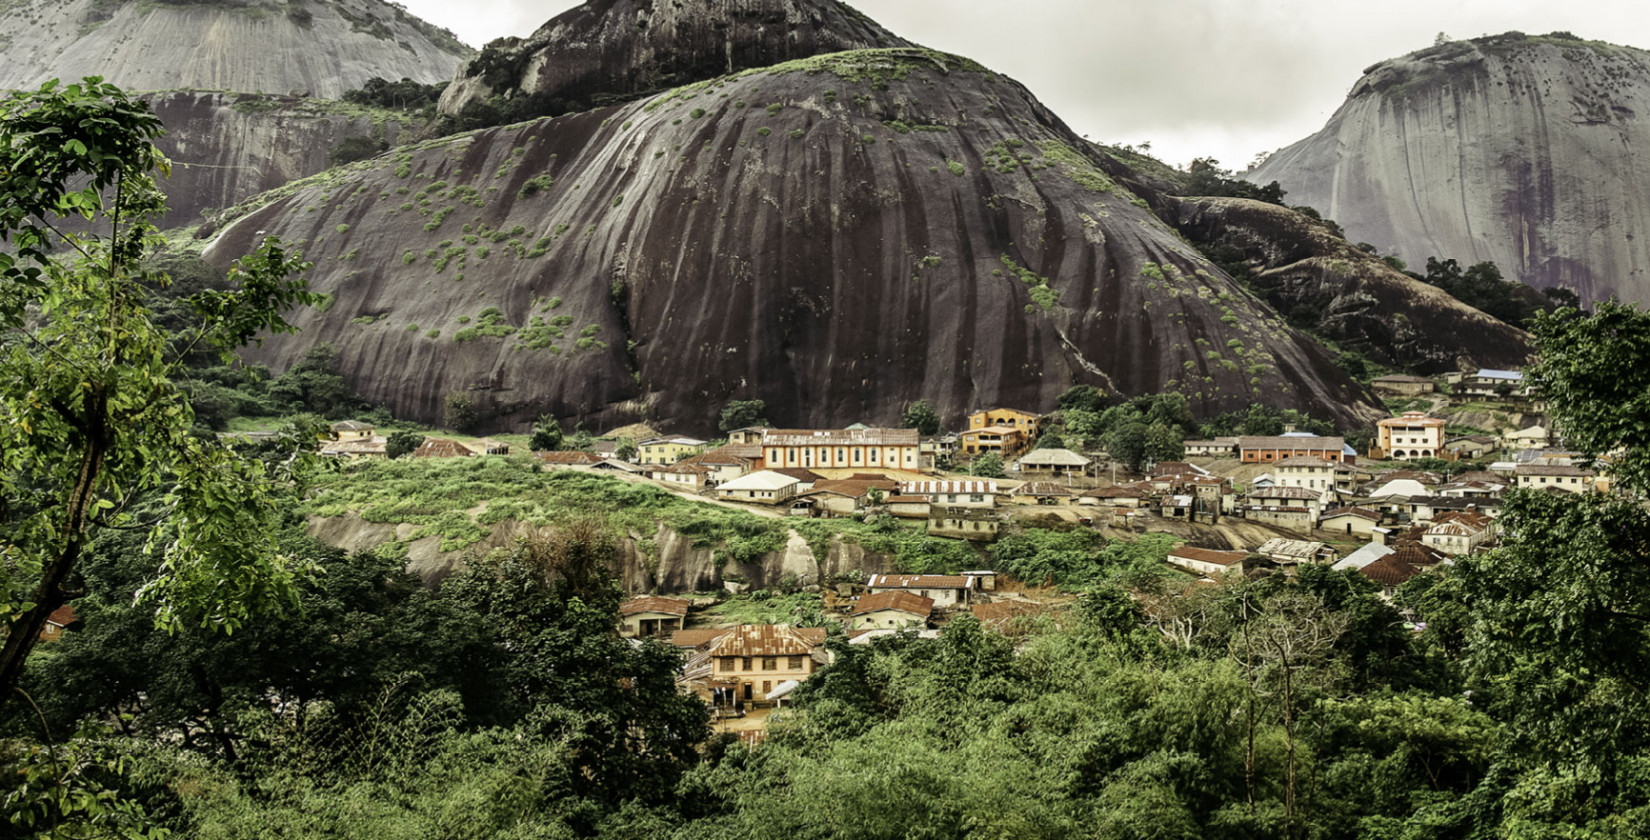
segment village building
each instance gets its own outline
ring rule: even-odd
[[[1413,541],[1406,541],[1392,545],[1393,552],[1362,567],[1357,571],[1382,586],[1380,597],[1390,602],[1400,586],[1417,575],[1445,562],[1448,558],[1429,547]]]
[[[601,472],[610,472],[631,475],[642,475],[642,468],[621,460],[607,458],[591,466],[590,469]]]
[[[899,483],[882,477],[856,477],[843,480],[821,480],[816,482],[802,495],[814,501],[816,513],[825,513],[837,516],[847,516],[878,501],[897,496]]]
[[[706,699],[721,708],[739,703],[746,705],[764,705],[779,699],[773,694],[786,682],[800,684],[829,661],[824,649],[825,629],[796,628],[786,625],[745,625],[723,632],[683,669],[686,676],[699,678],[690,683]]]
[[[1421,539],[1422,543],[1445,554],[1459,556],[1475,553],[1481,545],[1493,538],[1497,531],[1495,521],[1486,515],[1473,511],[1460,511],[1437,515]]]
[[[1012,492],[1015,504],[1028,504],[1055,505],[1073,503],[1077,497],[1078,491],[1066,486],[1047,481],[1026,482]]]
[[[1367,539],[1371,538],[1375,528],[1379,526],[1382,516],[1378,511],[1360,507],[1344,507],[1325,511],[1321,514],[1318,525],[1321,530],[1349,536],[1357,536]]]
[[[591,467],[602,462],[603,457],[595,453],[578,451],[543,451],[532,453],[532,457],[547,469],[562,469],[572,467]]]
[[[985,542],[994,541],[999,535],[1003,524],[1002,517],[988,510],[977,507],[941,506],[930,504],[926,532],[931,536]],[[900,497],[905,498],[922,498],[918,497]]]
[[[329,441],[320,445],[317,451],[321,456],[345,458],[388,458],[386,437],[371,437],[369,438],[352,438]]]
[[[1347,455],[1344,438],[1303,435],[1286,435],[1263,437],[1240,437],[1238,445],[1240,459],[1245,463],[1273,463],[1295,457],[1315,457],[1334,462],[1355,463],[1355,455]]]
[[[376,435],[376,426],[369,423],[357,421],[343,421],[331,424],[330,428],[332,439],[340,441],[349,441],[372,440]]]
[[[737,446],[760,446],[762,437],[769,429],[765,427],[745,427],[728,432],[727,444]]]
[[[852,629],[905,628],[912,627],[921,628],[926,626],[935,604],[934,599],[904,591],[888,591],[860,597],[854,607],[850,625]]]
[[[764,460],[760,444],[729,444],[690,456],[682,460],[680,464],[707,467],[707,484],[712,487],[741,477],[759,469]]]
[[[798,494],[802,483],[799,479],[771,470],[763,470],[723,484],[716,488],[716,496],[723,500],[772,505],[783,504]]]
[[[914,429],[851,429],[847,430],[768,430],[762,437],[763,458],[767,469],[794,468],[811,469],[886,469],[916,472],[919,468],[919,435]]]
[[[948,432],[934,437],[923,438],[919,444],[919,451],[923,467],[932,469],[942,462],[950,462],[958,453],[960,446],[960,439],[957,434]]]
[[[640,596],[628,600],[621,605],[618,612],[620,620],[620,636],[626,638],[648,638],[658,636],[668,637],[683,629],[690,602],[684,599],[654,596]]]
[[[1093,461],[1067,449],[1052,448],[1054,449],[1037,449],[1021,457],[1017,463],[1017,468],[1023,475],[1078,476],[1086,474]]]
[[[1521,489],[1541,490],[1549,487],[1572,493],[1583,493],[1593,490],[1595,473],[1573,465],[1541,464],[1524,464],[1518,466],[1515,471],[1516,486]]]
[[[1312,532],[1317,517],[1314,509],[1303,505],[1277,504],[1250,504],[1244,508],[1244,517],[1250,520],[1304,535]]]
[[[1333,498],[1335,487],[1337,462],[1314,456],[1297,456],[1277,462],[1272,469],[1280,487],[1304,489],[1316,493],[1319,498]]]
[[[917,519],[928,520],[933,510],[933,506],[927,498],[922,496],[898,495],[890,495],[883,501],[882,508],[889,514],[897,518],[917,520]]]
[[[638,444],[638,457],[637,462],[643,466],[664,466],[674,464],[683,459],[702,451],[707,441],[689,437],[675,436],[651,439]]]
[[[1418,376],[1397,374],[1378,377],[1371,381],[1371,385],[1376,391],[1401,396],[1417,396],[1435,392],[1437,387],[1433,380]]]
[[[45,623],[37,637],[39,641],[47,642],[58,641],[68,629],[78,623],[78,619],[72,606],[66,604],[59,607],[49,614]]]
[[[1217,437],[1211,440],[1188,440],[1183,443],[1186,457],[1234,458],[1238,456],[1238,437]]]
[[[684,461],[672,465],[656,467],[647,470],[647,475],[656,481],[683,489],[697,491],[708,489],[712,470],[704,465],[689,464]]]
[[[1274,538],[1262,544],[1255,552],[1284,565],[1293,565],[1303,563],[1320,563],[1332,561],[1336,558],[1336,553],[1323,542],[1292,540],[1281,538]]]
[[[1077,499],[1078,504],[1087,505],[1107,505],[1124,508],[1137,509],[1146,504],[1150,497],[1150,493],[1140,488],[1128,485],[1117,485],[1115,486],[1084,491]]]
[[[1500,449],[1501,443],[1499,438],[1486,435],[1471,435],[1446,439],[1441,457],[1448,461],[1475,460],[1492,455]]]
[[[436,438],[426,438],[412,453],[410,457],[428,458],[475,457],[475,453],[455,440]]]
[[[945,608],[967,603],[972,592],[980,589],[980,578],[960,575],[870,575],[866,585],[867,593],[872,594],[887,592],[909,592],[933,600],[935,608]]]
[[[1384,419],[1377,423],[1377,437],[1374,455],[1377,459],[1384,458],[1403,460],[1419,458],[1439,458],[1443,450],[1446,420],[1430,417],[1424,412],[1413,411],[1404,413],[1401,417]]]
[[[1458,389],[1459,393],[1472,396],[1495,397],[1518,394],[1524,391],[1524,377],[1520,371],[1481,369],[1475,375],[1465,378]]]
[[[483,438],[471,442],[468,447],[478,454],[486,456],[508,456],[511,452],[510,444],[491,438]]]
[[[1214,550],[1183,545],[1172,550],[1166,558],[1168,563],[1196,574],[1217,578],[1232,570],[1241,570],[1248,553],[1243,551]]]
[[[1006,460],[1012,458],[1025,450],[1029,445],[1029,440],[1023,431],[1015,428],[1003,426],[991,426],[979,429],[971,429],[959,434],[959,447],[961,452],[969,458],[989,453],[998,455]]]
[[[1521,430],[1508,432],[1503,435],[1502,442],[1506,448],[1514,452],[1546,450],[1551,444],[1551,434],[1547,429],[1538,425],[1534,425]]]
[[[925,497],[932,505],[987,508],[994,507],[1001,491],[997,482],[988,480],[966,480],[962,481],[909,481],[900,483],[899,490],[900,495]]]
[[[1042,415],[1010,408],[997,408],[991,410],[975,412],[969,415],[967,427],[970,431],[996,427],[1018,430],[1026,441],[1033,441],[1042,435],[1048,418]]]
[[[1357,571],[1374,562],[1395,553],[1393,549],[1386,545],[1375,542],[1371,542],[1334,563],[1332,569],[1338,571]]]

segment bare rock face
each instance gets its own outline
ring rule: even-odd
[[[161,183],[168,196],[168,211],[160,226],[164,228],[189,226],[213,211],[230,207],[261,193],[326,170],[330,152],[348,139],[363,138],[392,145],[410,138],[412,127],[343,103],[298,97],[193,91],[148,94],[143,97],[168,130],[156,143],[173,162],[172,174]]]
[[[1613,296],[1650,303],[1650,158],[1638,151],[1650,144],[1650,53],[1556,34],[1537,38],[1513,34],[1445,44],[1371,67],[1323,131],[1275,154],[1246,177],[1258,183],[1280,181],[1292,203],[1312,205],[1344,226],[1350,239],[1369,242],[1416,265],[1435,255],[1464,263],[1493,260],[1506,275],[1536,287],[1565,286],[1589,301]]]
[[[463,69],[443,97],[441,112],[458,117],[468,105],[488,100],[492,95],[541,97],[545,102],[563,103],[556,113],[610,104],[700,80],[831,52],[912,45],[845,4],[834,0],[591,0],[548,21],[528,39],[506,38],[493,43]]]
[[[74,80],[96,74],[126,89],[147,91],[187,89],[296,94],[336,99],[375,76],[397,81],[403,77],[430,84],[448,79],[474,52],[443,30],[410,16],[402,7],[377,0],[14,0],[0,9],[0,88],[33,88],[51,78]]]
[[[1299,407],[1351,424],[1381,415],[1372,395],[1333,365],[1325,352],[1208,262],[1095,164],[1084,143],[1019,85],[959,58],[914,49],[835,54],[698,84],[630,105],[432,141],[287,188],[219,234],[206,256],[221,265],[251,250],[263,232],[303,243],[314,289],[331,295],[330,308],[297,313],[301,334],[269,338],[252,356],[281,370],[319,342],[336,345],[353,386],[404,416],[439,422],[447,393],[470,393],[490,427],[520,429],[542,412],[603,428],[643,419],[677,430],[708,432],[728,399],[764,398],[774,422],[802,426],[895,422],[905,402],[926,398],[950,421],[989,403],[1045,408],[1074,383],[1092,383],[1124,395],[1178,390],[1205,414],[1260,403]]]
[[[1237,257],[1255,272],[1249,283],[1279,312],[1311,312],[1312,330],[1342,346],[1382,364],[1427,374],[1478,368],[1519,368],[1529,362],[1533,349],[1530,335],[1462,303],[1440,290],[1410,277],[1334,235],[1326,224],[1277,205],[1242,198],[1169,198],[1173,225],[1191,240]]]

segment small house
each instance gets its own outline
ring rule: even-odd
[[[373,424],[357,421],[341,421],[331,425],[330,430],[333,439],[339,441],[351,441],[372,440],[376,435],[376,428]]]
[[[1515,470],[1516,486],[1521,489],[1543,490],[1549,487],[1572,493],[1584,493],[1593,489],[1595,473],[1573,465],[1547,464],[1521,464]]]
[[[1274,538],[1261,545],[1255,552],[1284,565],[1292,565],[1300,563],[1319,563],[1335,560],[1336,553],[1323,542],[1294,540]]]
[[[1417,396],[1435,392],[1437,386],[1433,380],[1417,376],[1400,374],[1378,377],[1371,381],[1371,385],[1375,390],[1386,394],[1402,396]]]
[[[1248,553],[1243,551],[1215,550],[1184,545],[1171,550],[1166,559],[1168,563],[1196,574],[1217,578],[1234,569],[1240,569]]]
[[[456,441],[450,439],[434,438],[425,438],[421,445],[411,453],[412,457],[428,458],[476,457],[474,452]]]
[[[788,625],[745,625],[725,631],[690,661],[683,676],[692,678],[691,686],[714,705],[729,706],[737,702],[749,705],[765,704],[775,688],[785,681],[803,682],[828,661],[824,648],[826,630],[813,628],[794,628]]]
[[[901,591],[932,599],[936,608],[944,608],[966,603],[972,591],[978,587],[978,579],[959,575],[871,575],[866,584],[867,592],[871,594]]]
[[[602,462],[603,458],[597,453],[577,451],[542,451],[533,453],[533,458],[548,470],[563,469],[573,467],[592,467]]]
[[[1088,505],[1105,505],[1124,508],[1137,509],[1145,505],[1150,498],[1150,494],[1144,490],[1130,485],[1116,485],[1114,486],[1085,491],[1078,497],[1077,504]]]
[[[969,480],[965,481],[928,481],[902,482],[898,490],[901,495],[926,497],[931,504],[948,506],[990,508],[995,506],[997,497],[1001,492],[996,481],[985,480]]]
[[[1053,482],[1039,481],[1025,483],[1013,491],[1014,501],[1019,504],[1057,505],[1072,502],[1076,497],[1077,491]]]
[[[1234,458],[1238,456],[1238,437],[1217,437],[1210,440],[1191,440],[1183,442],[1186,457]]]
[[[850,626],[854,629],[863,629],[925,627],[934,608],[934,599],[905,591],[886,591],[860,597],[854,607]]]
[[[684,599],[653,596],[640,596],[628,600],[619,607],[620,635],[625,638],[648,638],[656,636],[671,636],[683,628],[690,602]]]
[[[707,441],[681,436],[673,436],[650,439],[638,444],[638,463],[644,466],[662,466],[674,464],[703,450]]]
[[[772,470],[763,470],[720,485],[715,491],[717,498],[732,501],[771,505],[783,504],[798,494],[801,483],[798,479]]]
[[[1380,524],[1381,514],[1376,511],[1360,507],[1342,507],[1323,512],[1319,520],[1318,527],[1325,531],[1368,539],[1372,537],[1374,529]]]
[[[1002,526],[1002,517],[988,510],[975,507],[930,506],[927,523],[927,533],[932,536],[983,542],[994,541],[1000,533]]]
[[[1022,475],[1072,476],[1085,474],[1093,462],[1077,453],[1067,449],[1037,449],[1019,458],[1017,466]]]

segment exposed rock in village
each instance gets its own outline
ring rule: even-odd
[[[336,99],[374,77],[434,83],[449,79],[473,52],[447,32],[412,16],[398,5],[375,0],[15,0],[0,7],[0,88],[32,88],[49,79],[75,80],[94,74],[133,92],[185,89],[291,94]]]
[[[696,0],[664,3],[651,0],[591,0],[548,21],[529,38],[505,38],[494,42],[462,70],[440,103],[443,113],[454,117],[494,96],[536,98],[543,104],[537,113],[560,113],[611,104],[695,81],[831,52],[912,45],[838,0]]]
[[[1576,39],[1563,33],[1540,37],[1510,34],[1444,44],[1371,67],[1322,131],[1277,153],[1246,177],[1260,183],[1280,181],[1291,203],[1311,205],[1343,225],[1352,240],[1369,242],[1418,266],[1430,255],[1469,263],[1493,260],[1507,276],[1537,287],[1563,286],[1590,301],[1614,296],[1650,302],[1650,198],[1640,186],[1650,179],[1650,159],[1640,152],[1650,140],[1650,52]]]
[[[331,296],[331,308],[298,313],[299,335],[270,338],[252,356],[281,370],[319,342],[337,346],[352,385],[403,416],[438,422],[449,393],[470,394],[489,428],[520,428],[543,412],[604,427],[644,418],[678,430],[708,432],[729,398],[764,398],[772,421],[801,427],[894,422],[907,401],[927,398],[949,422],[988,403],[1045,407],[1073,383],[1094,383],[1122,395],[1179,390],[1201,414],[1263,403],[1301,408],[1351,424],[1379,415],[1373,395],[1333,365],[1325,351],[1211,264],[1098,167],[1097,154],[1018,84],[959,58],[917,50],[845,52],[695,85],[629,105],[432,141],[283,190],[223,232],[207,254],[221,264],[249,251],[264,233],[303,242],[314,288]]]

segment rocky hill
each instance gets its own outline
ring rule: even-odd
[[[491,44],[459,74],[442,99],[442,113],[456,117],[494,97],[535,100],[532,117],[612,104],[703,79],[827,53],[858,49],[913,46],[839,0],[691,0],[656,3],[652,0],[592,0],[554,17],[527,39],[505,38]]]
[[[157,143],[174,163],[171,176],[163,182],[169,205],[161,227],[184,227],[199,223],[214,210],[228,207],[260,193],[321,172],[330,166],[329,154],[352,138],[390,145],[410,140],[414,127],[405,115],[387,113],[336,101],[271,95],[189,91],[148,94],[143,97],[168,129]]]
[[[1612,295],[1650,303],[1650,157],[1639,151],[1650,144],[1650,52],[1577,39],[1562,32],[1540,37],[1512,34],[1447,43],[1371,67],[1322,131],[1275,154],[1247,177],[1261,184],[1277,179],[1289,192],[1289,202],[1311,205],[1343,225],[1353,241],[1366,241],[1417,266],[1431,256],[1498,263],[1505,275],[1537,287],[1564,286],[1592,301]]]
[[[315,288],[332,296],[329,309],[299,314],[300,335],[269,339],[255,354],[279,370],[320,341],[337,346],[352,384],[405,416],[438,421],[447,394],[468,393],[491,428],[520,428],[542,411],[603,426],[647,418],[672,429],[709,432],[727,399],[762,397],[774,422],[800,425],[892,422],[909,399],[928,398],[950,420],[988,403],[1046,407],[1071,384],[1087,381],[1126,394],[1179,390],[1203,413],[1259,403],[1299,407],[1352,424],[1379,415],[1374,397],[1332,364],[1326,352],[1198,254],[1141,200],[1099,168],[1096,154],[1021,86],[964,59],[914,49],[844,52],[698,83],[628,105],[426,142],[271,194],[220,234],[206,255],[220,264],[247,252],[263,232],[305,242]]]
[[[449,79],[474,52],[445,31],[411,16],[398,5],[376,0],[12,0],[0,5],[0,88],[32,88],[51,78],[75,79],[97,74],[127,89],[150,91],[185,89],[296,94],[335,99],[373,77],[434,83]]]

